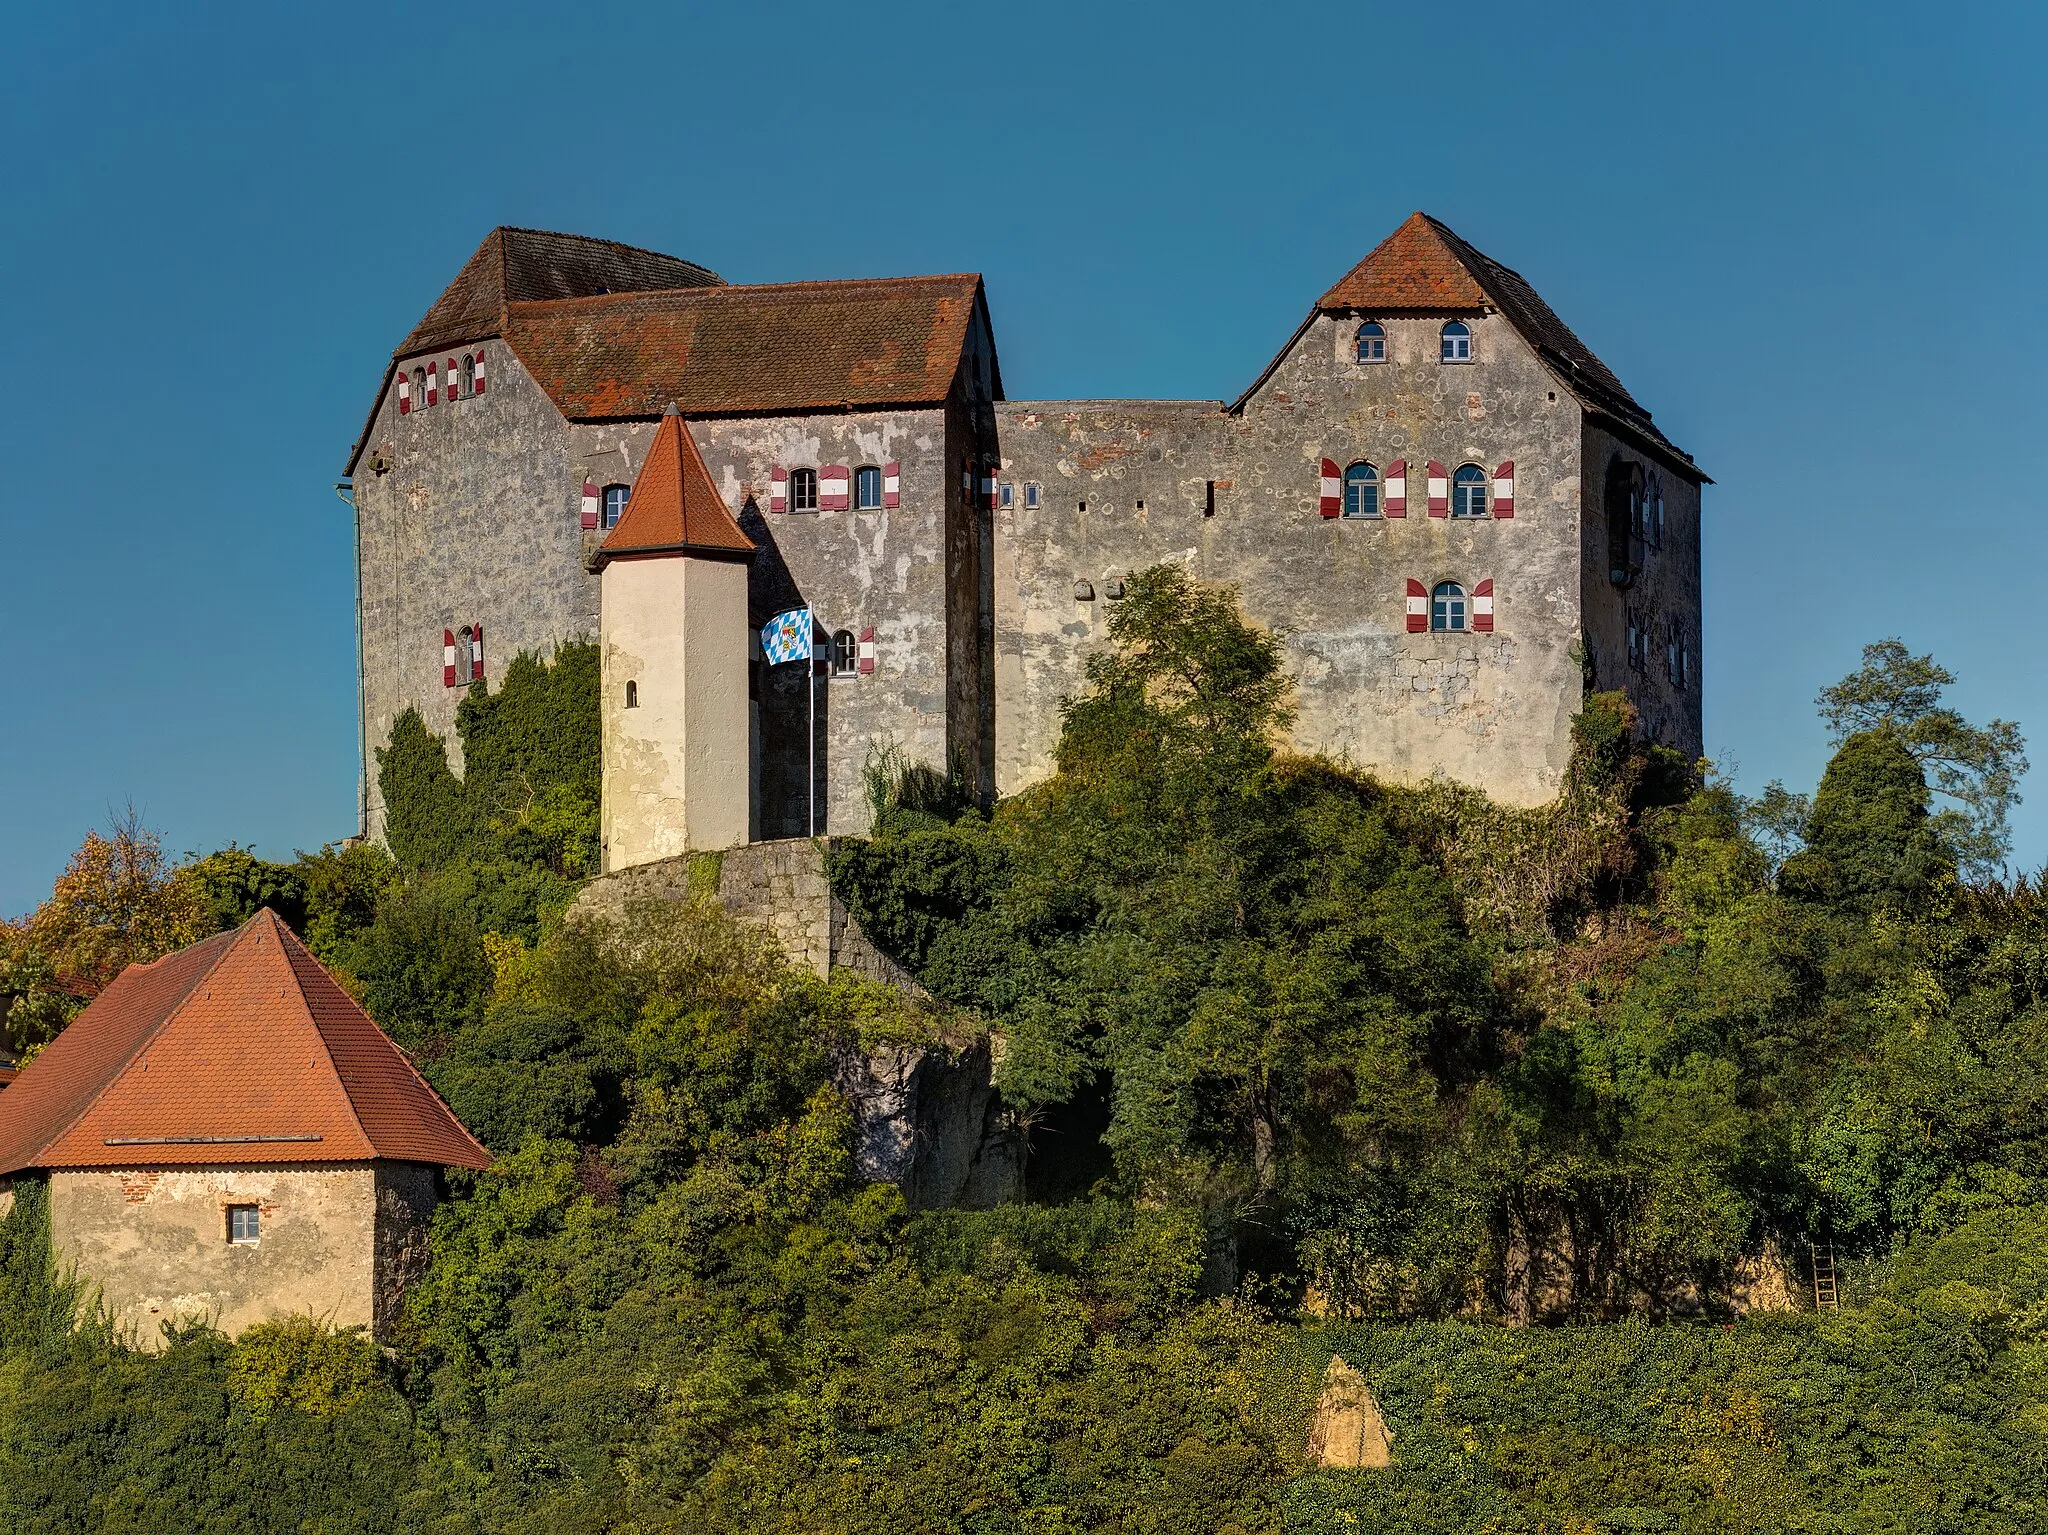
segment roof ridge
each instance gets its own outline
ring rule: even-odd
[[[736,301],[744,297],[769,293],[831,291],[916,284],[964,284],[983,280],[978,272],[833,279],[798,279],[781,282],[750,284],[727,283],[666,288],[625,290],[606,293],[508,301],[508,312],[525,315],[540,311],[557,311],[579,305],[599,307],[638,301],[687,298],[693,301]]]
[[[164,1009],[153,1026],[140,1033],[131,1049],[104,1075],[93,1093],[35,1146],[34,1155],[38,1158],[89,1114],[123,1077],[139,1057],[189,1003],[192,997],[237,946],[249,923],[245,922],[241,927],[227,930],[200,941],[201,945],[227,939],[179,995],[175,1003]],[[116,984],[132,970],[145,969],[190,950],[186,949],[159,956],[157,960],[126,966],[115,978]],[[20,1165],[35,1166],[32,1160]]]
[[[295,1000],[329,1064],[329,1072],[337,1085],[362,1143],[375,1153],[376,1147],[328,1040],[306,994],[306,979],[297,962],[297,953],[301,953],[317,967],[318,962],[289,928],[268,906],[259,911],[258,916],[269,915],[278,934],[280,952],[292,981]]]

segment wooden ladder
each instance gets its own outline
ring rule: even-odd
[[[1833,1310],[1839,1308],[1839,1294],[1835,1256],[1831,1241],[1810,1242],[1812,1262],[1815,1310]]]

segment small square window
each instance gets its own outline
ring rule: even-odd
[[[228,1207],[228,1239],[232,1244],[254,1245],[260,1240],[259,1206],[254,1205],[233,1205]]]
[[[1000,484],[999,495],[999,504],[1002,509],[1009,509],[1013,507],[1014,501],[1014,485],[1008,482]]]

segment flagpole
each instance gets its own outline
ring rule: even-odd
[[[807,611],[806,616],[810,632],[806,636],[807,695],[809,728],[807,799],[809,819],[809,836],[816,838],[816,810],[815,663],[815,617]]]

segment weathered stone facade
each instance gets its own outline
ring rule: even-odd
[[[54,1170],[47,1177],[53,1254],[88,1282],[119,1328],[143,1348],[162,1347],[162,1323],[204,1321],[233,1336],[254,1323],[290,1315],[311,1315],[338,1328],[361,1327],[382,1338],[395,1318],[406,1283],[424,1267],[426,1231],[435,1200],[433,1169],[410,1164],[360,1163]],[[231,1241],[230,1208],[255,1207],[259,1234],[254,1241]]]
[[[1699,472],[1523,280],[1418,214],[1323,297],[1262,377],[1236,402],[1006,401],[981,293],[927,336],[925,363],[903,371],[917,341],[841,307],[837,333],[726,332],[732,357],[713,357],[698,328],[711,289],[574,300],[575,346],[522,333],[512,301],[473,324],[490,391],[404,414],[388,388],[352,461],[361,553],[364,734],[373,751],[408,704],[450,741],[459,688],[443,685],[441,633],[481,624],[489,679],[511,655],[598,632],[593,535],[577,526],[583,486],[632,486],[667,392],[702,387],[680,410],[727,504],[758,548],[747,583],[750,624],[808,602],[824,633],[874,631],[875,669],[816,682],[817,780],[811,781],[805,668],[753,664],[751,737],[722,747],[749,756],[753,838],[865,831],[861,768],[880,745],[963,771],[984,797],[1021,789],[1050,772],[1062,700],[1078,691],[1122,579],[1165,559],[1238,587],[1248,616],[1283,636],[1296,690],[1293,744],[1409,783],[1442,773],[1524,806],[1556,793],[1586,684],[1629,691],[1650,734],[1690,755],[1701,750]],[[775,513],[769,493],[773,471],[900,464],[900,504]],[[1405,464],[1406,515],[1347,518],[1319,505],[1328,466]],[[1512,481],[1513,515],[1446,516],[1429,505],[1432,464]],[[1490,626],[1416,630],[1414,597],[1443,583],[1491,591]],[[802,409],[744,405],[756,361]],[[784,288],[721,288],[735,308],[786,300]],[[1380,327],[1384,354],[1361,360],[1356,339],[1366,320]],[[1627,509],[1646,485],[1660,492],[1655,522]],[[1445,323],[1464,327],[1470,351],[1446,354]],[[371,767],[365,829],[382,833]]]

